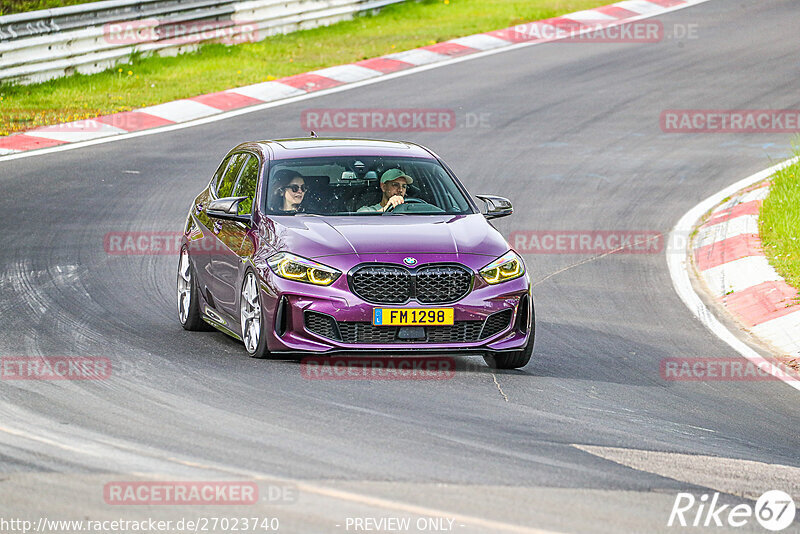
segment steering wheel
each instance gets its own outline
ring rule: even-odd
[[[404,200],[404,204],[411,203],[425,204],[429,204],[427,202],[421,199],[415,198],[405,198]],[[393,211],[397,206],[390,206],[392,207],[386,209],[383,213],[389,213]],[[402,206],[403,204],[399,204],[398,206]]]

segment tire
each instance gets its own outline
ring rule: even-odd
[[[181,251],[178,268],[177,279],[177,308],[179,321],[184,329],[188,331],[209,331],[213,329],[203,321],[201,312],[199,306],[199,293],[197,287],[196,280],[189,256],[188,250],[185,246]]]
[[[249,355],[254,358],[270,358],[267,348],[267,328],[264,318],[259,289],[258,278],[253,270],[249,269],[245,272],[240,293],[240,320],[242,340]]]
[[[535,333],[535,320],[531,320],[531,328],[527,344],[523,349],[515,351],[491,353],[484,356],[484,360],[490,368],[501,369],[518,369],[523,367],[529,363],[533,353]]]

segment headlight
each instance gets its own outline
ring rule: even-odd
[[[488,284],[496,284],[521,277],[525,271],[524,264],[521,258],[513,251],[509,251],[480,270],[479,273]]]
[[[284,252],[279,252],[268,259],[268,263],[273,272],[277,275],[283,278],[323,286],[327,286],[331,284],[341,275],[341,271],[299,256]]]

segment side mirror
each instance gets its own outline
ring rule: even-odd
[[[506,198],[492,195],[483,194],[479,194],[475,196],[486,203],[486,208],[483,214],[487,220],[506,216],[513,214],[513,207],[510,201]]]
[[[210,202],[206,211],[207,215],[220,219],[231,220],[246,224],[250,223],[251,219],[251,215],[239,215],[238,210],[239,202],[248,199],[247,195],[237,197],[227,197],[216,199]]]

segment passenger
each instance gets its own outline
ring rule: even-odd
[[[408,186],[414,182],[412,178],[399,169],[390,169],[384,172],[380,180],[380,186],[383,193],[383,197],[379,203],[374,205],[361,207],[356,211],[363,212],[373,211],[378,212],[384,212],[391,207],[392,208],[404,203]]]
[[[308,188],[305,184],[304,176],[296,171],[288,169],[283,169],[276,172],[272,179],[275,186],[273,192],[271,205],[272,209],[289,212],[297,212],[300,208]]]

